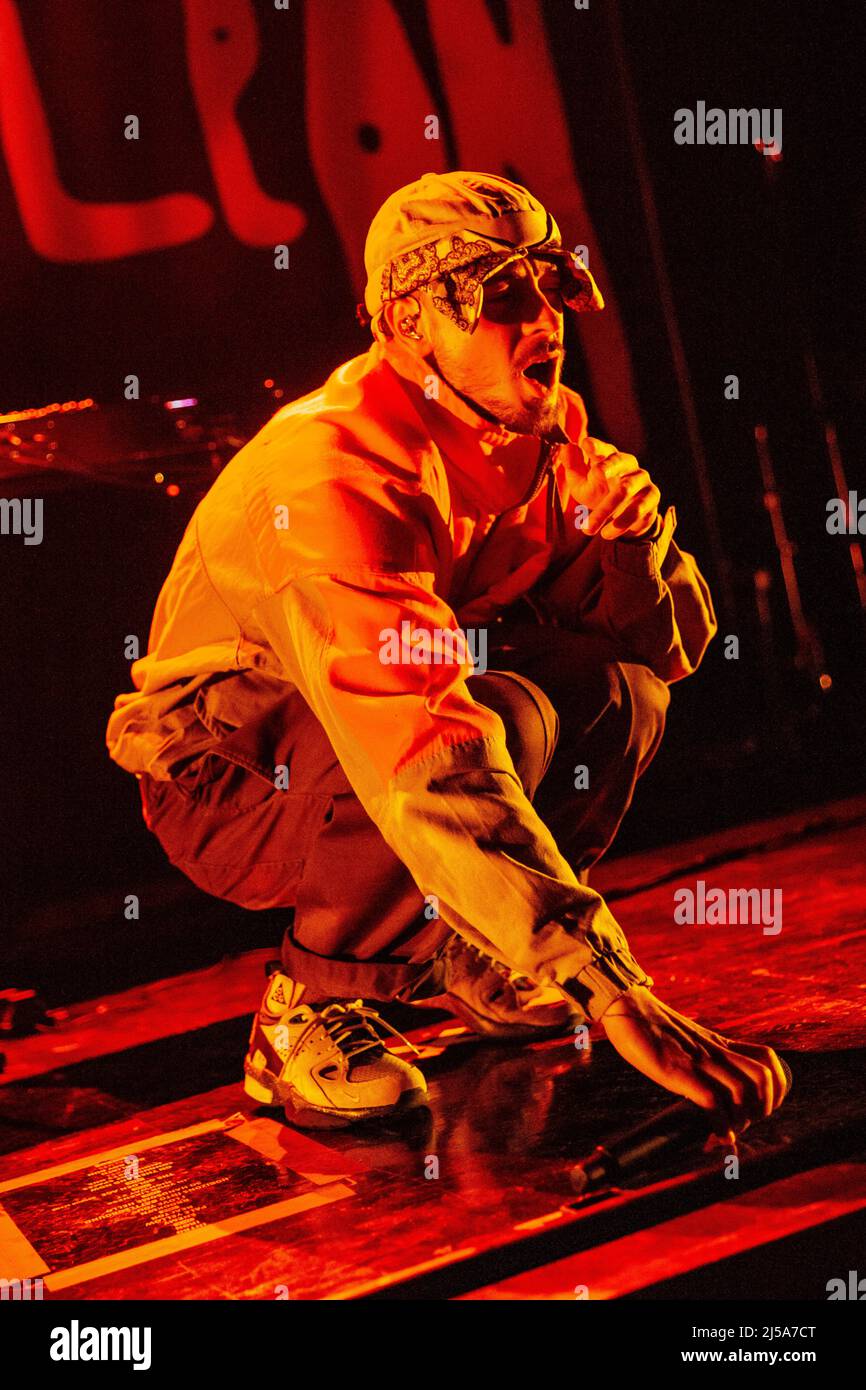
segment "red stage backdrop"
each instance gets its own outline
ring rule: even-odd
[[[363,240],[372,212],[394,188],[428,170],[459,167],[492,170],[526,183],[554,211],[568,245],[583,245],[608,301],[607,313],[581,326],[582,346],[599,421],[617,440],[639,448],[642,434],[632,368],[599,206],[589,206],[575,154],[622,172],[629,160],[612,90],[608,34],[600,15],[532,0],[76,0],[0,0],[0,210],[4,225],[3,309],[15,319],[16,362],[6,379],[0,409],[14,409],[62,394],[119,396],[127,372],[140,374],[143,395],[152,390],[214,389],[268,372],[305,391],[338,360],[365,346],[352,327],[352,307],[363,291]],[[288,267],[278,268],[275,247],[288,247]],[[642,235],[632,217],[632,245]]]

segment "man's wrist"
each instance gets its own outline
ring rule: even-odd
[[[639,984],[635,983],[610,1002],[599,1017],[599,1021],[604,1021],[612,1017],[623,1016],[633,1013],[638,1006],[640,997],[651,992],[648,984]]]
[[[653,980],[628,953],[623,954],[609,949],[598,954],[573,978],[560,985],[578,1004],[590,1020],[598,1021],[612,1004],[626,995],[632,988],[639,987],[652,988]]]
[[[657,514],[653,525],[646,531],[639,535],[633,536],[629,535],[618,538],[620,543],[628,545],[638,545],[651,544],[658,540],[661,534],[663,527],[663,522],[660,514]]]

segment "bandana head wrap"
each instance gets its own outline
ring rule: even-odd
[[[563,248],[556,221],[524,187],[495,175],[457,171],[443,174],[430,173],[391,194],[373,218],[365,244],[366,285],[364,303],[358,305],[358,320],[366,325],[376,318],[386,302],[428,288],[434,305],[463,331],[473,333],[481,314],[484,282],[503,268],[529,256],[559,265],[563,302],[574,312],[603,309],[604,300],[589,270],[576,252]]]

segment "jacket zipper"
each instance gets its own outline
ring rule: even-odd
[[[551,443],[543,440],[539,461],[528,493],[521,501],[500,515],[504,515],[511,511],[530,504],[536,497],[540,491],[546,475],[550,472],[554,460],[560,446],[558,443]]]
[[[497,517],[493,525],[485,538],[485,545],[503,518],[512,512],[530,504],[539,494],[543,486],[546,477],[552,481],[552,470],[555,459],[561,445],[556,442],[543,441],[538,464],[527,494],[517,503],[501,512]],[[550,528],[548,518],[548,533]]]
[[[561,446],[558,442],[543,441],[541,451],[534,475],[528,491],[522,500],[497,515],[490,529],[484,537],[473,561],[468,580],[475,570],[482,555],[487,549],[495,532],[504,518],[512,512],[530,504],[540,494],[546,475],[552,479],[552,465]],[[547,538],[551,539],[550,509],[548,509],[547,522]]]

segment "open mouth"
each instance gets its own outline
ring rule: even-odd
[[[538,389],[549,391],[554,384],[556,375],[556,357],[551,357],[528,364],[521,374],[525,380],[533,384]]]

